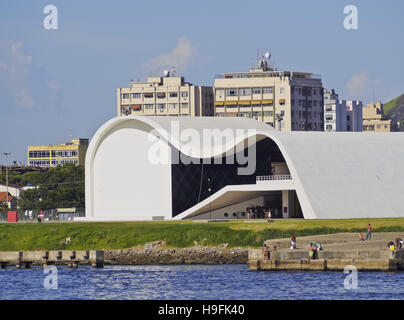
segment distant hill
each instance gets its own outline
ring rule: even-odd
[[[404,93],[396,98],[384,104],[383,103],[383,108],[384,114],[386,117],[392,120],[392,123],[396,123],[400,121],[404,121]]]

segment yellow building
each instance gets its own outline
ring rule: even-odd
[[[156,115],[161,116],[167,115],[172,116],[214,116],[213,97],[213,88],[208,86],[196,86],[184,81],[184,77],[171,77],[167,71],[165,77],[149,77],[146,82],[131,82],[131,88],[117,88],[117,116],[131,115],[152,116]]]
[[[391,119],[383,119],[383,105],[379,100],[376,104],[372,103],[369,104],[365,107],[363,107],[363,132],[391,132]]]
[[[227,117],[249,117],[266,123],[281,131],[324,131],[324,110],[322,81],[320,77],[311,73],[275,70],[269,66],[270,53],[261,58],[256,68],[251,68],[249,72],[225,73],[215,78],[215,115]]]
[[[70,142],[62,143],[59,145],[35,146],[28,146],[28,166],[52,167],[69,163],[84,165],[85,161],[85,157],[88,146],[89,140],[76,138],[77,139],[71,139]]]

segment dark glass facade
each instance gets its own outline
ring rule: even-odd
[[[256,184],[256,176],[265,175],[271,175],[271,162],[284,162],[284,159],[276,144],[270,138],[266,138],[256,143],[256,169],[254,173],[250,175],[238,175],[237,169],[244,166],[240,166],[236,160],[234,164],[227,164],[224,156],[221,164],[215,164],[212,157],[210,164],[202,164],[201,159],[195,159],[189,164],[180,163],[171,165],[172,177],[172,209],[173,217],[192,207],[207,198],[210,194],[212,195],[227,185]],[[246,157],[247,151],[243,150]],[[178,152],[178,150],[173,150],[173,152]],[[181,155],[181,158],[185,155]]]

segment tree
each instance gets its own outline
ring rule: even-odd
[[[29,189],[22,192],[19,201],[19,207],[24,210],[26,209],[41,210],[51,209],[63,207],[73,207],[82,208],[85,206],[84,187],[84,169],[83,165],[65,164],[63,166],[59,166],[52,168],[45,172],[29,172],[25,173],[20,177],[20,181],[25,185],[30,184],[34,185],[36,189]]]

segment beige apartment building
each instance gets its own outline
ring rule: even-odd
[[[53,167],[58,165],[62,165],[68,163],[73,163],[77,165],[84,165],[85,161],[85,157],[89,142],[88,139],[75,138],[77,139],[72,139],[68,142],[62,143],[58,145],[28,146],[28,166],[47,167]]]
[[[161,116],[165,115],[172,116],[214,116],[214,105],[213,88],[208,86],[195,86],[190,83],[184,81],[184,77],[170,77],[168,71],[164,77],[149,77],[146,82],[131,82],[131,88],[117,88],[117,116],[131,115],[154,116],[156,115]]]
[[[391,119],[383,119],[383,104],[379,101],[376,103],[371,103],[364,107],[363,108],[363,132],[391,132]]]
[[[324,131],[324,125],[323,88],[321,78],[317,75],[310,73],[273,70],[269,65],[269,53],[258,61],[258,68],[251,68],[249,72],[225,73],[215,78],[215,116],[247,117],[262,121],[282,131]]]

